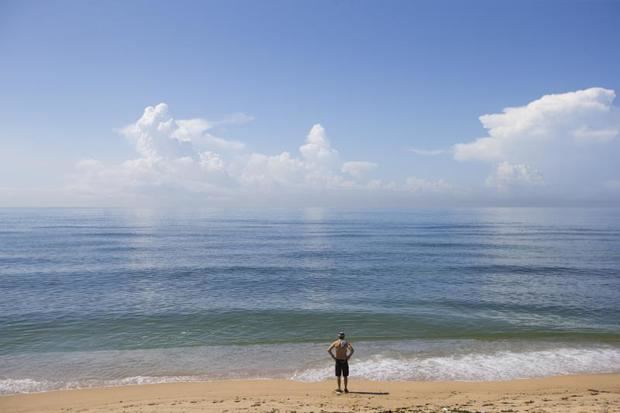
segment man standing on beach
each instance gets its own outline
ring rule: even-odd
[[[345,340],[345,335],[343,331],[338,334],[338,339],[331,344],[327,351],[335,361],[335,373],[337,380],[338,387],[337,392],[341,392],[341,376],[344,376],[344,392],[348,394],[348,380],[349,370],[348,361],[354,352],[353,346],[349,342]],[[335,349],[336,355],[331,351]]]

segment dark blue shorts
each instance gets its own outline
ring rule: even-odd
[[[336,360],[335,367],[335,375],[338,377],[342,376],[347,377],[348,377],[349,373],[349,368],[348,361],[346,360]]]

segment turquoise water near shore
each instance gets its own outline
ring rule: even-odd
[[[0,393],[131,383],[198,380],[232,377],[284,377],[300,380],[320,380],[332,374],[324,349],[338,330],[346,330],[357,349],[351,374],[372,379],[435,380],[439,379],[488,380],[573,373],[620,372],[620,209],[495,208],[489,209],[368,210],[360,211],[321,209],[249,211],[164,211],[108,209],[0,209]]]

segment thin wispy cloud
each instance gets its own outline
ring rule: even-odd
[[[436,156],[441,155],[446,153],[446,150],[440,149],[424,149],[413,147],[409,147],[408,146],[407,151],[411,152],[417,155],[424,156]]]

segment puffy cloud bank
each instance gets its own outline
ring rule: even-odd
[[[486,132],[486,136],[453,145],[449,150],[406,148],[394,156],[411,156],[412,162],[424,155],[425,175],[437,178],[423,179],[405,172],[395,180],[381,180],[382,169],[377,162],[344,158],[346,154],[336,149],[322,125],[314,124],[305,137],[299,136],[297,151],[266,154],[253,150],[242,142],[219,136],[218,126],[249,122],[253,117],[243,114],[234,114],[223,120],[213,121],[201,118],[174,119],[165,103],[147,107],[140,118],[119,131],[135,147],[136,157],[119,163],[107,163],[92,159],[79,161],[70,189],[89,199],[116,201],[151,200],[180,202],[191,201],[220,201],[237,206],[269,205],[274,206],[307,205],[404,205],[420,203],[492,205],[506,200],[547,201],[611,201],[619,199],[620,112],[614,104],[615,92],[609,89],[592,88],[568,93],[546,95],[522,106],[505,108],[502,112],[484,115],[479,118]],[[458,184],[449,183],[440,177],[449,171]],[[468,167],[466,162],[486,165],[486,174],[476,167]],[[455,160],[449,160],[441,155],[450,153]]]
[[[618,176],[615,156],[609,156],[613,153],[617,155],[620,130],[620,113],[613,103],[616,95],[613,90],[601,88],[592,88],[568,93],[546,95],[523,106],[505,108],[501,113],[487,114],[479,118],[488,135],[469,142],[454,145],[453,152],[455,160],[488,162],[494,165],[494,170],[485,183],[501,191],[547,186],[568,189],[572,186],[576,193],[584,192],[580,185],[602,185],[605,179],[611,179]]]
[[[324,128],[318,123],[312,126],[296,154],[285,152],[273,155],[250,151],[244,143],[216,136],[213,131],[220,122],[212,122],[203,118],[177,120],[172,117],[166,103],[146,108],[137,121],[121,129],[121,134],[133,144],[138,157],[118,164],[108,164],[95,160],[83,160],[77,163],[77,173],[73,188],[84,194],[114,198],[153,197],[163,198],[173,196],[182,199],[190,194],[201,195],[212,200],[233,201],[246,200],[257,201],[267,199],[272,201],[298,199],[308,203],[320,196],[351,192],[363,193],[380,190],[402,193],[411,193],[429,190],[434,193],[450,188],[444,181],[427,181],[415,178],[404,179],[402,183],[384,182],[372,176],[379,164],[367,161],[344,161],[331,143]],[[251,120],[247,115],[235,115],[226,123],[236,123]]]

